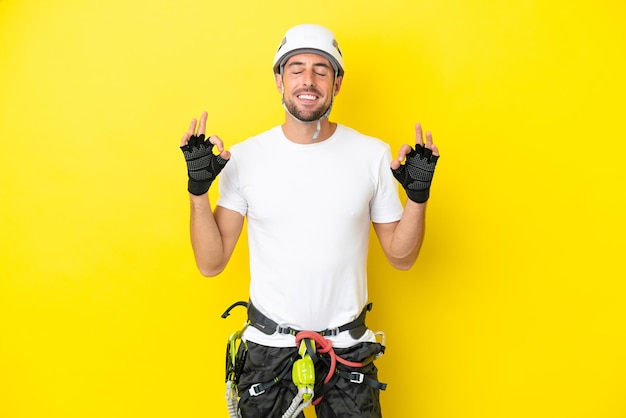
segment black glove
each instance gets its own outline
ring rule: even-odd
[[[416,203],[423,203],[427,201],[429,197],[429,191],[437,161],[439,157],[432,154],[431,150],[421,145],[416,144],[416,150],[412,149],[406,156],[405,164],[401,165],[398,169],[392,170],[394,176],[405,189],[409,198]]]
[[[188,181],[188,190],[191,194],[199,196],[208,192],[209,188],[213,181],[221,171],[228,161],[222,158],[218,155],[214,155],[212,151],[214,145],[208,140],[205,141],[205,134],[198,135],[200,136],[192,135],[189,139],[188,144],[180,147],[184,155],[187,164],[189,180]]]

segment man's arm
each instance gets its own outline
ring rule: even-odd
[[[192,246],[197,266],[201,273],[206,276],[214,276],[223,271],[231,256],[242,229],[243,223],[243,216],[236,212],[219,207],[213,213],[208,196],[208,191],[212,183],[227,163],[230,157],[229,151],[225,150],[222,140],[216,136],[211,136],[205,140],[207,113],[203,112],[197,132],[196,131],[197,121],[193,118],[188,130],[184,135],[181,141],[180,147],[185,157],[189,174],[188,188],[190,199],[190,233]],[[213,147],[217,148],[218,154],[213,154]]]
[[[216,276],[224,270],[233,252],[243,227],[243,216],[237,212],[217,206],[213,213],[207,195],[197,196],[190,194],[190,236],[196,264],[202,275],[209,277]]]
[[[415,129],[416,136],[415,149],[406,144],[401,147],[397,159],[391,162],[391,168],[394,176],[406,190],[408,198],[400,221],[382,224],[374,222],[374,228],[386,256],[392,266],[402,270],[407,270],[413,266],[419,254],[425,234],[425,223],[426,207],[433,175],[439,155],[438,149],[433,142],[431,133],[426,131],[426,142],[423,141],[422,129],[420,124],[416,124]]]
[[[426,203],[418,204],[408,199],[401,220],[396,222],[388,223],[374,223],[373,226],[387,259],[392,266],[400,270],[407,270],[411,268],[415,262],[419,254],[425,233],[425,223]]]

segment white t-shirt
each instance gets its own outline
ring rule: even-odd
[[[317,331],[340,326],[356,318],[368,301],[367,280],[367,257],[371,222],[386,223],[399,221],[403,210],[390,168],[391,154],[388,144],[338,124],[335,133],[327,140],[303,145],[289,141],[279,126],[231,147],[232,158],[219,176],[220,195],[218,205],[238,212],[247,218],[250,259],[250,297],[256,308],[277,323],[297,329]],[[293,346],[296,340],[290,335],[267,335],[249,326],[244,335],[246,339],[264,345],[280,347]],[[347,347],[356,343],[346,331],[331,339],[335,347]],[[369,330],[359,341],[374,341],[374,334]]]

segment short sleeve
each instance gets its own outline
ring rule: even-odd
[[[226,165],[218,177],[219,191],[219,196],[217,201],[217,205],[237,212],[246,217],[248,207],[247,202],[244,198],[240,190],[237,162],[233,155],[230,161]]]
[[[388,145],[378,165],[378,181],[375,193],[370,205],[370,213],[371,221],[375,223],[388,223],[400,220],[403,212],[403,208],[398,193],[398,186],[390,168],[391,158],[391,151]]]

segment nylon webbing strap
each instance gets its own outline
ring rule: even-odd
[[[294,335],[298,334],[301,330],[286,326],[281,326],[263,314],[250,302],[248,305],[248,319],[250,324],[267,335],[271,335],[275,333]],[[368,303],[364,308],[359,316],[355,320],[336,328],[322,330],[317,332],[324,337],[335,336],[344,331],[349,331],[352,337],[356,339],[360,338],[365,332],[367,328],[365,324],[366,313],[372,309],[372,303]]]
[[[380,390],[386,390],[387,384],[379,382],[379,381],[368,377],[364,374],[359,372],[350,372],[338,370],[337,373],[340,377],[350,381],[351,383],[360,384],[365,384],[372,387],[376,388]]]

